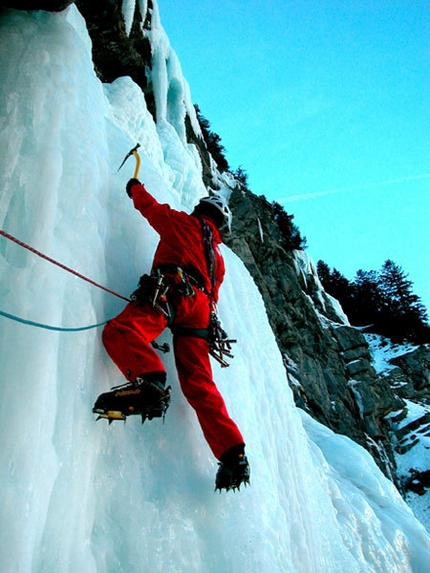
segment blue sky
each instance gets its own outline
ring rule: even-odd
[[[430,311],[430,92],[430,5],[427,0],[406,1],[386,0],[266,0],[185,0],[178,2],[159,0],[161,21],[179,58],[194,101],[222,140],[231,168],[243,167],[248,174],[250,188],[254,193],[282,203],[308,240],[308,252],[315,261],[322,259],[351,280],[358,269],[378,270],[388,257],[402,267],[414,284],[414,291]]]

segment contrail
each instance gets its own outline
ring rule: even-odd
[[[372,188],[386,186],[420,180],[430,178],[430,173],[425,173],[423,174],[385,180],[381,182],[364,184],[347,187],[332,189],[299,195],[294,195],[276,200],[280,203],[284,203],[294,201],[299,201],[318,197],[350,191],[370,189]]]

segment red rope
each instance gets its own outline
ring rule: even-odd
[[[101,289],[128,302],[131,300],[99,284],[79,273],[70,268],[47,256],[2,230],[0,228],[0,235],[1,235],[33,253],[40,257],[61,268],[80,278]]]

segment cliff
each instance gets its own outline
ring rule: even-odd
[[[350,326],[338,303],[325,293],[319,282],[313,262],[301,250],[287,252],[282,246],[281,235],[274,219],[272,204],[265,198],[255,196],[229,173],[221,173],[208,150],[192,108],[188,106],[184,115],[182,128],[186,133],[188,142],[194,145],[200,157],[202,180],[207,187],[215,188],[226,182],[232,189],[230,202],[234,215],[234,227],[227,244],[241,259],[254,279],[264,300],[270,323],[283,357],[288,378],[297,405],[335,432],[348,436],[368,450],[386,475],[401,489],[426,492],[428,487],[428,469],[421,467],[398,472],[399,457],[415,446],[410,434],[418,429],[424,434],[430,421],[427,409],[411,425],[406,423],[409,402],[429,405],[429,349],[422,347],[411,354],[393,359],[394,370],[377,372],[366,338],[361,331]],[[142,3],[144,19],[139,10],[125,16],[119,0],[108,0],[100,7],[91,0],[79,0],[76,4],[86,21],[93,45],[93,59],[96,72],[102,82],[111,82],[120,76],[130,76],[144,93],[147,107],[155,120],[160,117],[159,98],[154,87],[153,75],[162,55],[154,53],[151,45],[152,19],[158,17],[157,9],[150,0]],[[63,10],[70,2],[4,1],[2,5],[22,9]],[[173,81],[165,88],[173,99],[178,95]]]

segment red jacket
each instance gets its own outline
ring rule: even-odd
[[[225,272],[225,265],[218,245],[222,242],[221,235],[211,219],[202,217],[208,224],[212,232],[215,261],[215,269],[216,285],[212,288],[202,238],[202,227],[199,218],[173,209],[167,204],[160,204],[148,192],[142,184],[136,184],[131,187],[131,192],[135,208],[147,219],[149,223],[160,236],[160,240],[155,253],[153,264],[154,269],[160,265],[167,264],[181,267],[192,275],[194,270],[204,281],[204,288],[217,302],[219,288],[223,280]]]

